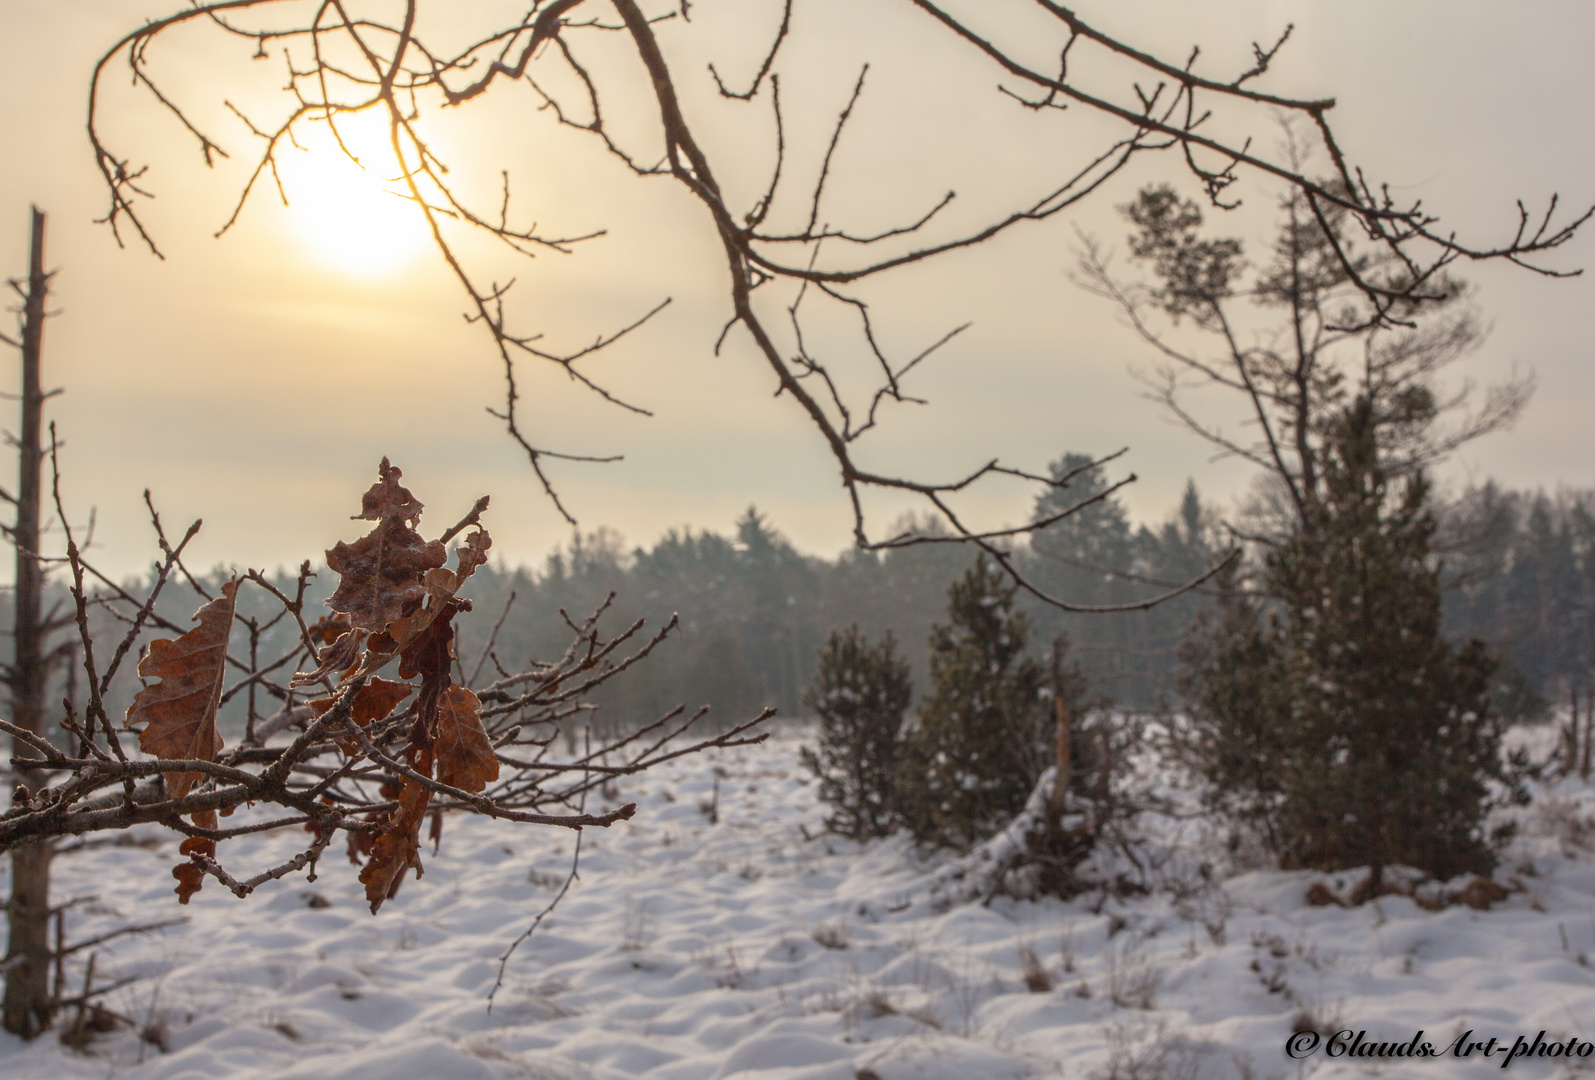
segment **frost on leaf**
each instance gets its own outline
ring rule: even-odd
[[[379,480],[362,498],[362,511],[355,520],[374,520],[378,523],[371,533],[352,544],[341,542],[326,552],[327,566],[341,576],[340,584],[327,604],[335,611],[348,614],[355,628],[375,633],[384,630],[388,624],[418,610],[427,594],[422,581],[428,571],[442,567],[446,559],[446,549],[440,541],[426,541],[412,528],[421,515],[422,504],[398,482],[402,474],[383,457],[379,469]]]
[[[342,677],[352,674],[358,666],[361,646],[365,635],[364,631],[346,630],[330,644],[322,646],[317,652],[318,667],[311,672],[295,672],[290,681],[290,686],[294,688],[316,683],[334,675]]]
[[[349,720],[358,727],[364,728],[372,723],[386,718],[401,701],[414,691],[414,687],[406,683],[389,681],[373,676],[357,693],[350,707]],[[307,702],[318,718],[336,703],[337,697],[326,697]],[[354,737],[346,735],[335,735],[337,743],[346,754],[354,754],[359,746]]]
[[[228,640],[235,608],[237,580],[222,585],[221,596],[202,607],[193,618],[200,624],[178,639],[154,639],[136,671],[141,678],[161,680],[140,690],[127,711],[126,722],[129,727],[143,725],[139,733],[141,750],[159,759],[214,761],[222,746],[214,721],[222,692]],[[168,797],[176,799],[186,795],[202,775],[192,771],[165,773]]]
[[[370,856],[359,876],[359,881],[366,886],[366,896],[373,914],[377,913],[384,901],[396,894],[404,871],[413,866],[420,877],[419,834],[431,795],[430,788],[406,777],[398,797],[399,804],[387,821],[372,848]],[[422,775],[431,775],[432,754],[423,749],[415,758],[413,768]]]
[[[141,677],[161,680],[138,691],[125,717],[129,727],[140,725],[140,748],[158,759],[214,761],[223,744],[216,730],[216,712],[222,693],[228,641],[235,609],[238,581],[224,583],[221,596],[202,607],[193,618],[200,624],[178,639],[155,639],[136,670]],[[190,861],[173,868],[179,901],[185,904],[200,889],[204,874],[197,862]],[[190,792],[202,774],[190,770],[164,773],[168,797],[179,800]],[[217,848],[213,840],[189,836],[179,848],[181,855],[213,857]],[[194,825],[212,830],[218,825],[215,810],[204,810],[193,815]]]
[[[437,765],[437,781],[474,793],[479,793],[499,776],[499,763],[478,715],[480,701],[469,689],[451,684],[440,698],[433,747]]]
[[[469,602],[457,598],[455,594],[477,567],[486,562],[486,552],[492,544],[486,530],[477,529],[463,546],[455,548],[458,570],[438,568],[427,571],[421,582],[426,597],[424,605],[401,618],[389,623],[382,633],[375,634],[367,641],[367,656],[357,675],[375,671],[390,661],[394,655],[405,653],[428,636],[435,624],[456,612],[470,610]]]
[[[340,584],[327,604],[348,620],[349,631],[319,652],[317,671],[296,675],[295,686],[338,674],[345,680],[371,675],[426,635],[434,622],[450,610],[468,610],[468,604],[454,595],[486,558],[492,542],[485,530],[477,529],[456,549],[457,569],[445,569],[446,549],[442,541],[426,541],[414,530],[423,506],[399,481],[402,472],[383,458],[379,470],[379,481],[364,495],[359,520],[377,521],[374,531],[352,544],[340,543],[326,553],[329,568],[340,574]],[[364,645],[364,659],[357,657]]]

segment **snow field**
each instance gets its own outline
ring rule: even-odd
[[[106,1000],[166,1048],[122,1028],[74,1052],[51,1033],[30,1044],[0,1035],[0,1080],[272,1078],[295,1080],[577,1080],[712,1080],[989,1080],[1055,1076],[1125,1080],[1206,1078],[1482,1077],[1502,1059],[1288,1060],[1282,1046],[1295,1027],[1366,1030],[1370,1039],[1407,1041],[1419,1029],[1440,1048],[1460,1035],[1595,1039],[1595,798],[1574,782],[1538,790],[1498,879],[1519,891],[1487,912],[1456,905],[1434,912],[1401,895],[1353,908],[1307,905],[1306,887],[1318,880],[1345,894],[1356,876],[1233,870],[1209,829],[1181,815],[1147,816],[1139,858],[1155,889],[1144,895],[938,905],[932,886],[949,857],[920,858],[901,837],[861,846],[819,833],[825,813],[796,760],[808,728],[787,727],[765,744],[679,760],[617,785],[614,801],[638,800],[635,820],[583,835],[579,881],[511,960],[491,1013],[485,1007],[502,952],[564,885],[574,834],[451,816],[422,881],[409,880],[376,918],[368,913],[353,866],[330,853],[313,884],[300,875],[240,902],[211,881],[185,910],[171,893],[177,840],[157,828],[136,833],[140,845],[97,843],[56,861],[55,899],[96,896],[68,917],[69,940],[186,914],[187,924],[100,946],[96,980],[140,976]],[[300,838],[263,836],[224,842],[220,858],[240,876],[287,857]],[[1517,1059],[1507,1071],[1524,1079],[1584,1072],[1580,1062]],[[707,812],[718,779],[718,824]]]

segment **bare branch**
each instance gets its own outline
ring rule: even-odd
[[[1417,201],[1403,204],[1346,158],[1328,121],[1334,98],[1289,98],[1260,88],[1293,35],[1290,25],[1268,46],[1252,42],[1250,67],[1231,78],[1200,73],[1198,49],[1173,62],[1107,34],[1053,0],[995,6],[991,33],[931,0],[901,0],[894,7],[929,27],[1002,82],[997,91],[1050,124],[1088,114],[1111,125],[1072,165],[1054,174],[1039,169],[1028,193],[943,230],[953,191],[897,224],[822,226],[822,198],[840,176],[837,149],[862,95],[866,63],[814,164],[815,184],[786,211],[805,226],[791,234],[768,228],[790,170],[780,70],[803,62],[788,45],[801,32],[790,0],[769,4],[770,26],[733,58],[752,76],[745,89],[732,89],[721,75],[731,61],[717,57],[707,70],[717,98],[749,102],[770,84],[768,181],[750,203],[733,202],[716,177],[747,172],[718,166],[710,148],[747,143],[712,129],[716,114],[679,90],[681,73],[656,31],[658,23],[631,0],[612,0],[620,24],[602,22],[575,0],[534,3],[517,17],[473,34],[464,47],[431,45],[415,0],[390,17],[353,18],[338,1],[314,6],[314,17],[249,24],[275,0],[199,3],[128,33],[100,60],[90,83],[89,135],[111,202],[105,221],[131,227],[152,252],[157,249],[137,214],[145,172],[105,141],[102,76],[113,59],[126,56],[135,86],[212,158],[220,147],[189,118],[188,105],[153,82],[146,50],[165,32],[198,18],[264,49],[307,46],[311,59],[288,67],[288,100],[272,123],[241,119],[262,149],[238,205],[276,168],[275,151],[305,123],[325,123],[347,155],[338,124],[367,110],[386,119],[396,182],[427,226],[441,258],[466,295],[466,318],[487,332],[504,371],[504,401],[489,411],[521,449],[553,508],[575,525],[548,468],[555,461],[602,462],[614,456],[549,450],[524,426],[521,360],[540,360],[606,402],[644,416],[649,411],[593,374],[593,357],[650,321],[667,299],[627,326],[596,334],[589,346],[561,352],[516,324],[509,284],[492,280],[468,258],[459,230],[487,236],[523,256],[563,252],[603,231],[585,227],[563,237],[511,224],[508,171],[485,209],[476,207],[423,132],[421,118],[524,86],[556,125],[592,136],[595,148],[639,178],[667,178],[695,200],[725,259],[728,307],[716,351],[734,327],[746,331],[778,394],[790,398],[826,444],[852,512],[854,541],[875,549],[864,509],[867,490],[911,494],[962,542],[988,545],[1026,531],[965,526],[941,497],[996,476],[1047,482],[1036,470],[993,461],[952,486],[865,469],[854,456],[856,439],[877,427],[883,401],[913,402],[901,380],[963,326],[903,360],[881,339],[865,302],[839,288],[946,256],[1049,220],[1088,199],[1142,154],[1170,151],[1213,206],[1232,207],[1243,173],[1283,185],[1331,241],[1326,253],[1361,299],[1358,327],[1322,320],[1321,333],[1398,328],[1437,297],[1448,266],[1461,260],[1503,260],[1551,276],[1573,273],[1545,265],[1542,258],[1569,241],[1595,210],[1568,218],[1554,196],[1539,214],[1518,203],[1511,235],[1501,243],[1464,243]],[[1171,363],[1251,395],[1258,445],[1227,439],[1223,448],[1279,464],[1301,431],[1280,426],[1271,410],[1292,391],[1264,373],[1269,361],[1230,336],[1221,360],[1180,349],[1148,324],[1137,294],[1115,290],[1104,273],[1097,281]],[[806,305],[840,304],[858,314],[857,337],[873,378],[863,393],[803,328]],[[1330,162],[1329,179],[1307,173],[1299,160],[1254,146],[1252,115],[1296,116],[1313,129]],[[1056,39],[1044,42],[1045,71],[1027,61],[1037,41],[1004,40],[1009,8],[1040,14]],[[610,130],[608,105],[629,94],[627,64],[641,65],[650,101],[623,100],[627,135]],[[777,327],[754,298],[786,285],[785,325]],[[594,34],[624,38],[626,56],[588,49]],[[1352,234],[1379,258],[1352,250]]]

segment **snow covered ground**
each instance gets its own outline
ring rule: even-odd
[[[491,1014],[485,1005],[501,953],[563,884],[574,837],[564,832],[450,818],[439,854],[374,919],[349,864],[328,859],[314,884],[298,877],[240,902],[211,882],[186,910],[171,895],[175,841],[152,829],[155,846],[99,844],[56,862],[55,897],[98,896],[73,910],[69,939],[186,914],[187,924],[100,947],[96,980],[142,976],[107,1001],[147,1029],[112,1031],[73,1051],[52,1032],[30,1044],[0,1035],[0,1080],[271,1078],[350,1080],[532,1078],[822,1080],[981,1080],[1058,1076],[1126,1080],[1199,1078],[1484,1077],[1506,1055],[1382,1060],[1285,1056],[1283,1045],[1296,1027],[1366,1031],[1369,1040],[1407,1043],[1418,1030],[1440,1051],[1469,1029],[1475,1042],[1595,1037],[1595,798],[1572,782],[1539,793],[1497,879],[1518,890],[1488,911],[1457,905],[1432,912],[1399,895],[1357,907],[1309,906],[1304,896],[1314,881],[1349,890],[1353,879],[1281,872],[1199,873],[1210,839],[1192,822],[1149,825],[1164,848],[1163,886],[1146,896],[935,906],[930,885],[945,859],[920,860],[901,838],[862,847],[819,834],[824,812],[796,761],[804,728],[790,728],[762,745],[677,761],[620,787],[641,806],[634,821],[585,834],[578,884],[511,961]],[[276,861],[295,839],[229,840],[222,856],[239,870]],[[1595,1069],[1595,1056],[1572,1061],[1518,1058],[1507,1072],[1527,1079]],[[705,812],[718,775],[718,824]]]

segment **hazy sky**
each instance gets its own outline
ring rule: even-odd
[[[28,203],[50,213],[49,262],[60,269],[46,343],[46,381],[68,391],[49,405],[65,439],[63,490],[74,519],[97,509],[101,563],[120,573],[141,567],[153,551],[140,500],[148,486],[172,528],[205,517],[195,562],[275,567],[311,557],[355,531],[348,518],[384,453],[401,465],[436,531],[487,492],[497,550],[512,562],[535,559],[569,532],[486,407],[502,403],[501,370],[485,335],[463,321],[464,298],[395,201],[309,136],[284,169],[293,209],[261,189],[232,233],[214,241],[257,151],[223,99],[263,114],[281,100],[282,58],[258,61],[208,30],[175,37],[150,51],[152,68],[233,156],[209,170],[171,118],[129,87],[121,64],[107,93],[106,132],[147,173],[148,209],[165,261],[93,224],[106,202],[82,127],[91,65],[123,32],[179,6],[146,0],[7,0],[0,8],[0,271],[24,271]],[[608,524],[640,544],[681,523],[722,529],[754,502],[805,550],[831,555],[849,542],[849,511],[821,441],[742,341],[710,354],[728,308],[707,218],[668,181],[632,181],[586,139],[557,131],[528,88],[506,87],[481,107],[427,120],[465,189],[496,211],[500,169],[510,170],[518,209],[550,232],[610,231],[571,256],[492,264],[488,276],[518,278],[512,310],[556,348],[577,345],[671,297],[666,313],[591,367],[617,392],[656,413],[641,419],[599,403],[556,371],[522,363],[525,418],[534,440],[573,453],[626,455],[617,465],[552,465],[560,491],[585,528]],[[1230,77],[1246,66],[1250,44],[1297,26],[1264,89],[1339,99],[1332,115],[1345,150],[1400,197],[1416,196],[1474,243],[1507,239],[1520,196],[1533,209],[1556,191],[1571,206],[1595,201],[1589,134],[1595,7],[1579,0],[1223,0],[1124,0],[1077,6],[1082,17],[1173,60],[1202,45],[1201,72]],[[1122,245],[1115,205],[1176,166],[1153,158],[1080,209],[968,253],[882,281],[870,291],[887,349],[908,356],[963,321],[974,326],[924,366],[911,388],[931,404],[892,410],[866,450],[868,463],[950,477],[993,456],[1036,469],[1067,451],[1130,448],[1128,503],[1139,518],[1161,518],[1188,477],[1222,500],[1244,487],[1248,470],[1221,462],[1142,399],[1129,368],[1148,356],[1111,310],[1067,281],[1074,225]],[[1096,131],[1085,116],[1035,119],[995,93],[995,78],[900,0],[799,1],[783,76],[796,176],[816,165],[825,119],[843,104],[863,58],[874,64],[855,122],[837,152],[827,213],[860,230],[897,222],[955,186],[960,214],[1032,191]],[[1589,437],[1595,276],[1557,282],[1495,267],[1468,271],[1494,335],[1460,373],[1486,383],[1516,368],[1536,373],[1540,391],[1519,427],[1469,446],[1446,471],[1454,481],[1491,476],[1511,485],[1595,485]],[[661,31],[683,53],[690,108],[707,85],[705,57],[730,74],[750,71],[775,3],[698,0],[699,26]],[[703,114],[734,183],[757,184],[752,168],[769,144],[758,105]],[[1033,494],[999,487],[969,504],[991,525],[1027,517]],[[1268,223],[1268,186],[1248,188],[1247,209],[1218,225],[1251,236]],[[1566,268],[1595,262],[1595,238],[1582,238],[1554,261]],[[715,14],[732,8],[745,18],[716,30]],[[476,14],[503,4],[444,5]],[[880,505],[882,527],[902,507]]]

